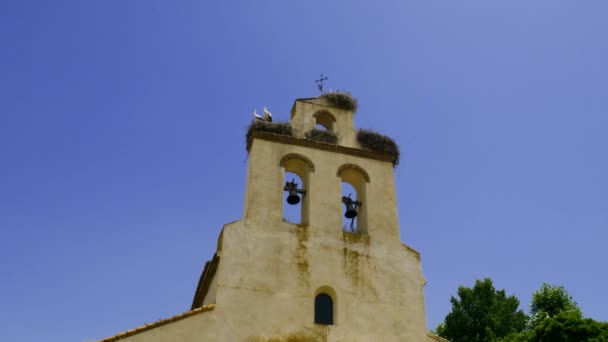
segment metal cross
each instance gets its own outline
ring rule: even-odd
[[[320,75],[320,79],[315,81],[316,82],[320,92],[322,93],[323,91],[323,81],[328,79],[328,77],[322,74]]]

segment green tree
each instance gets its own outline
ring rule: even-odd
[[[521,332],[525,328],[527,317],[522,310],[518,310],[519,300],[514,296],[507,296],[504,290],[496,291],[490,278],[477,280],[473,288],[460,286],[457,292],[459,299],[451,296],[452,310],[446,317],[444,322],[437,327],[437,334],[454,342],[490,342],[499,340],[507,335]]]
[[[547,318],[540,322],[534,329],[518,334],[513,334],[501,340],[501,342],[604,342],[608,341],[608,323],[598,322],[589,318],[583,318],[580,312],[572,311],[563,311],[550,318]]]
[[[539,290],[535,291],[532,296],[532,301],[530,305],[530,311],[531,317],[530,324],[531,328],[535,327],[546,319],[554,317],[560,313],[569,311],[577,314],[582,318],[582,312],[577,304],[567,292],[563,286],[557,286],[543,283]]]
[[[583,318],[582,311],[563,286],[557,286],[544,283],[539,289],[533,293],[530,307],[532,316],[528,329],[524,332],[511,334],[499,341],[503,342],[608,342],[608,323],[598,322],[589,318]]]

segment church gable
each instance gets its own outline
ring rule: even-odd
[[[424,281],[418,253],[400,241],[393,168],[399,157],[380,149],[364,147],[359,140],[354,124],[355,103],[342,103],[331,97],[296,100],[288,123],[273,122],[270,113],[256,117],[247,134],[248,167],[243,218],[224,226],[213,258],[204,265],[189,312],[112,337],[136,341],[259,341],[428,341],[436,337],[426,331],[423,293]],[[212,310],[212,314],[205,316],[196,313]]]

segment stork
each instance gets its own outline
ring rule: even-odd
[[[264,121],[264,118],[258,114],[256,109],[255,108],[253,112],[254,118],[258,121]]]
[[[264,120],[268,122],[272,122],[272,116],[270,112],[268,111],[266,107],[264,107],[263,112],[264,116]]]

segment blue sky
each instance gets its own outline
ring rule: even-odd
[[[100,338],[188,310],[204,262],[212,256],[221,225],[241,217],[246,169],[244,134],[253,108],[269,107],[276,119],[286,120],[294,98],[316,96],[315,80],[321,72],[329,76],[326,88],[350,90],[360,102],[355,125],[394,136],[403,153],[395,173],[402,240],[421,252],[424,273],[428,283],[425,290],[428,325],[433,329],[450,310],[449,298],[461,284],[472,285],[477,278],[492,277],[496,286],[518,296],[526,309],[532,292],[544,281],[565,286],[589,317],[608,321],[606,262],[608,258],[608,63],[608,2],[601,0],[573,1],[525,0],[402,1],[269,1],[1,1],[0,5],[0,275],[1,341],[83,341]]]

